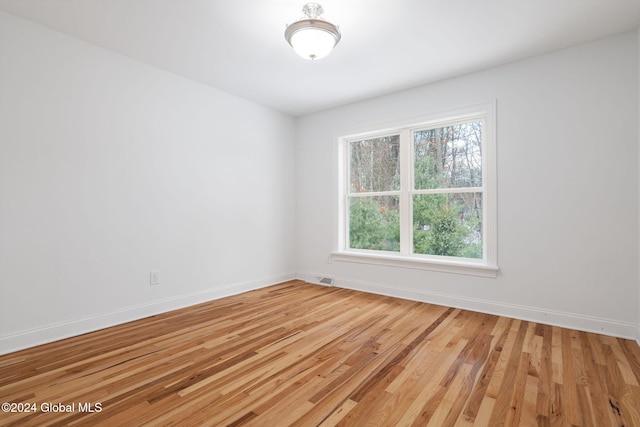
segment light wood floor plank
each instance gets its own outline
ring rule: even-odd
[[[194,306],[0,357],[0,403],[35,404],[35,411],[0,412],[1,426],[83,425],[104,426],[124,425],[299,426],[503,426],[640,426],[640,349],[636,342],[513,319],[337,288],[315,286],[297,280]],[[72,405],[72,410],[46,412],[47,405]]]

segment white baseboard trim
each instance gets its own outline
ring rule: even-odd
[[[482,299],[464,297],[434,292],[429,292],[413,289],[390,287],[386,285],[336,278],[333,286],[349,289],[429,303],[497,315],[545,324],[630,339],[636,339],[640,346],[640,326],[634,323],[583,315],[512,304],[508,304]],[[306,275],[298,273],[296,277],[303,277]]]
[[[38,328],[31,329],[12,334],[0,336],[0,355],[6,354],[27,348],[87,333],[155,315],[209,301],[269,286],[294,279],[296,275],[292,273],[248,282],[244,282],[184,295],[164,299],[122,308],[109,313],[53,324]]]

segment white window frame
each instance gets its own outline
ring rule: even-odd
[[[496,277],[498,269],[497,256],[497,211],[496,100],[480,104],[451,110],[393,124],[382,127],[365,129],[338,138],[338,181],[339,185],[337,249],[331,255],[332,260],[343,262],[350,262],[437,271],[486,277]],[[397,193],[400,197],[400,252],[394,252],[348,248],[349,222],[347,207],[349,190],[349,143],[353,141],[391,135],[400,133],[400,163],[401,187],[399,191],[387,192],[383,193]],[[473,191],[480,189],[483,195],[483,259],[477,259],[430,255],[413,254],[411,197],[416,194],[443,192],[451,193]],[[477,119],[484,120],[482,148],[482,187],[426,190],[414,190],[412,131],[443,126]],[[362,196],[373,196],[378,193],[367,193]]]

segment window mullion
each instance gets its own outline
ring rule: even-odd
[[[409,129],[405,129],[400,132],[400,170],[401,182],[400,205],[400,250],[401,254],[407,255],[411,254],[412,240],[411,226],[412,218],[410,194],[413,187],[412,178],[412,151],[410,133]]]
[[[485,185],[480,187],[445,187],[441,188],[429,189],[413,190],[412,193],[415,194],[445,194],[466,193],[485,192]]]

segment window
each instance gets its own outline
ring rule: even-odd
[[[340,224],[339,251],[333,255],[337,260],[388,264],[400,266],[494,276],[497,269],[496,257],[495,126],[494,102],[432,117],[380,131],[367,132],[340,138],[342,173],[340,181]]]

